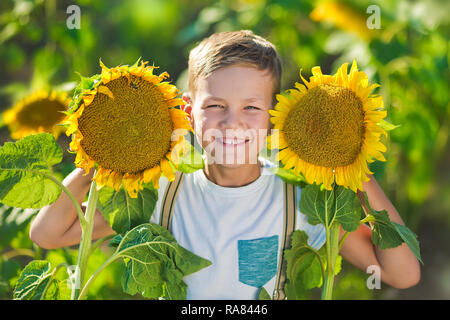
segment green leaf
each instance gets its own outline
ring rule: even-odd
[[[110,247],[118,247],[123,238],[124,237],[120,234],[119,234],[115,236],[110,240],[110,241],[108,245]]]
[[[300,211],[308,216],[308,221],[311,225],[315,225],[320,223],[325,226],[330,225],[334,217],[333,207],[334,199],[334,195],[332,191],[323,190],[315,184],[311,184],[304,187],[301,194],[300,205]]]
[[[335,190],[335,197],[336,201],[334,209],[335,213],[334,213],[336,221],[339,222],[342,227],[345,231],[352,232],[356,230],[360,225],[360,211],[354,207],[354,203],[355,193],[351,190],[345,188],[339,185]]]
[[[306,291],[315,287],[320,287],[323,281],[321,261],[319,258],[320,254],[313,248],[309,246],[307,242],[308,238],[307,234],[303,231],[297,229],[292,235],[292,243],[291,248],[285,250],[285,258],[287,262],[285,292],[289,300],[290,299],[300,299],[304,297]]]
[[[119,245],[115,254],[125,258],[126,267],[122,277],[122,285],[124,292],[132,295],[139,293],[148,298],[156,299],[162,297],[168,299],[186,299],[186,284],[182,281],[183,277],[197,271],[210,265],[212,263],[194,254],[177,244],[175,238],[164,228],[155,224],[147,223],[136,227],[126,234]]]
[[[76,87],[75,87],[73,95],[70,104],[69,103],[68,114],[73,113],[77,110],[81,103],[83,94],[85,90],[91,90],[97,87],[101,84],[101,75],[97,74],[91,77],[85,77],[78,73],[79,77],[80,77],[80,81]]]
[[[320,223],[324,225],[324,226],[329,225],[336,219],[342,226],[344,230],[351,232],[356,230],[360,224],[360,212],[357,207],[354,206],[355,193],[352,191],[341,186],[335,186],[333,190],[329,191],[315,184],[311,184],[302,189],[300,203],[300,211],[308,216],[308,223],[314,225]]]
[[[131,198],[123,188],[116,192],[113,188],[105,187],[99,190],[98,207],[99,210],[117,233],[122,234],[141,224],[149,222],[154,210],[158,197],[158,193],[156,189],[152,188],[150,184],[146,184],[143,190],[139,191],[137,198]]]
[[[322,246],[318,252],[322,259],[323,264],[325,269],[327,268],[327,260],[326,245]],[[334,272],[335,276],[336,275],[341,271],[342,267],[342,256],[338,254],[337,254],[336,258],[336,262]]]
[[[410,230],[410,229],[403,225],[397,224],[399,223],[392,222],[392,223],[400,236],[403,240],[408,246],[418,260],[423,264],[422,260],[421,259],[419,242],[417,238],[417,235]]]
[[[0,255],[0,294],[4,300],[6,296],[9,298],[11,292],[13,292],[14,284],[23,267],[16,259],[7,259],[4,255]]]
[[[181,160],[179,165],[178,163],[178,170],[185,173],[192,173],[196,171],[204,168],[204,161],[200,153],[191,145],[190,148],[189,152],[182,156],[180,160]]]
[[[271,298],[269,294],[265,288],[263,287],[261,287],[260,292],[258,298],[260,300],[271,300]]]
[[[387,131],[390,131],[395,129],[401,126],[399,125],[395,125],[388,122],[384,120],[381,120],[378,124],[380,127]]]
[[[0,201],[10,206],[25,208],[41,208],[46,205],[50,204],[57,200],[61,192],[60,187],[54,182],[49,179],[52,173],[52,166],[61,162],[63,153],[61,148],[57,144],[53,135],[46,133],[41,133],[28,136],[16,142],[6,142],[0,149]]]
[[[49,262],[41,260],[34,260],[29,263],[22,271],[17,282],[14,292],[13,298],[20,300],[37,300],[41,299],[45,289],[48,283],[51,279],[51,267]]]
[[[372,219],[374,219],[372,229],[372,242],[381,249],[387,249],[396,247],[405,242],[417,259],[423,264],[421,259],[419,242],[416,234],[407,227],[391,221],[389,216],[386,210],[378,211],[372,209],[369,204],[369,209],[371,212]],[[367,199],[366,202],[368,204]]]
[[[49,262],[44,260],[33,260],[23,269],[16,284],[13,296],[14,299],[19,300],[45,300],[68,299],[70,296],[70,291],[67,286],[67,281],[59,281],[52,277],[54,273]]]
[[[279,177],[284,181],[288,183],[293,184],[302,188],[304,188],[307,184],[305,179],[301,174],[297,175],[294,174],[293,170],[288,170],[280,167],[276,167],[274,168],[269,168],[268,170],[273,172],[273,173]]]
[[[385,249],[397,247],[403,243],[403,240],[395,227],[392,223],[386,210],[377,212],[372,210],[372,216],[376,219],[373,223],[372,232],[372,241],[375,245],[381,249]]]
[[[19,232],[25,230],[33,217],[37,212],[37,210],[25,210],[18,208],[10,207],[1,203],[0,204],[0,251],[10,246],[13,239],[17,236]]]

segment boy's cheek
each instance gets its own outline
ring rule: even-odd
[[[204,150],[211,141],[210,133],[208,136],[208,133],[212,130],[203,121],[199,121],[192,118],[191,123],[192,123],[192,127],[194,130],[195,135],[199,144],[201,145]]]

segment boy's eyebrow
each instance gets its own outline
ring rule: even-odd
[[[204,101],[211,100],[219,101],[224,102],[226,102],[226,100],[222,98],[213,96],[209,96],[205,97]],[[256,97],[252,97],[244,99],[242,100],[245,102],[250,102],[263,100],[263,98],[259,96],[254,96]]]

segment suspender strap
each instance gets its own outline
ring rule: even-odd
[[[287,266],[286,262],[284,258],[284,250],[290,246],[291,236],[295,229],[296,209],[296,188],[293,184],[284,183],[284,219],[282,239],[282,244],[278,270],[274,293],[274,300],[284,300],[286,297],[284,291],[284,285],[286,277],[286,270]]]
[[[176,198],[180,189],[180,186],[184,177],[184,173],[177,171],[175,175],[175,179],[168,184],[165,192],[161,207],[160,221],[160,225],[167,229],[171,233],[171,224],[173,216],[173,212]]]

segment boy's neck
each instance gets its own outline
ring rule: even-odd
[[[244,164],[239,166],[231,167],[221,165],[216,163],[210,164],[206,164],[204,170],[205,175],[207,179],[220,186],[227,187],[239,187],[247,185],[251,183],[257,179],[261,174],[261,166],[259,162],[256,164]]]

